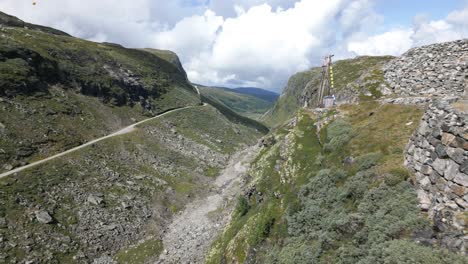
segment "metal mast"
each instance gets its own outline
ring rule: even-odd
[[[326,96],[330,96],[331,91],[334,87],[333,72],[332,61],[332,57],[335,55],[327,55],[324,59],[324,61],[322,67],[321,81],[317,99],[317,106],[319,107],[323,106],[323,98]]]

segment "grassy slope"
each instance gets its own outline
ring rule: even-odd
[[[231,153],[245,144],[252,144],[261,134],[250,128],[231,122],[212,106],[201,106],[172,113],[143,125],[135,132],[107,140],[69,155],[13,176],[0,180],[0,218],[6,220],[6,226],[0,226],[0,237],[11,244],[0,243],[0,259],[7,261],[20,261],[35,257],[49,263],[55,262],[66,263],[79,251],[96,256],[94,252],[110,252],[122,263],[142,263],[158,255],[161,248],[158,236],[167,218],[180,209],[195,196],[209,189],[210,177],[217,175],[219,165],[212,164],[211,160]],[[34,218],[33,213],[40,208],[49,211],[56,222],[50,225],[39,224]],[[87,196],[92,193],[102,193],[105,201],[105,206],[97,207],[86,203]],[[155,212],[143,221],[136,217],[142,212]],[[92,224],[102,222],[101,226],[89,229],[89,220]],[[105,227],[117,223],[118,229],[109,229]],[[94,212],[94,217],[90,218],[85,217],[90,210]],[[129,208],[122,210],[122,202],[129,204]],[[138,227],[138,232],[130,233],[126,231]],[[83,240],[86,236],[94,238],[87,243]],[[110,250],[109,244],[122,250]],[[54,251],[61,244],[62,251]],[[30,247],[29,253],[24,249]],[[145,243],[137,243],[139,239]],[[114,230],[120,230],[117,235]],[[15,247],[8,246],[14,243]]]
[[[383,74],[379,66],[392,58],[388,56],[380,57],[375,57],[363,56],[357,58],[338,61],[333,64],[334,73],[335,91],[331,92],[337,95],[344,94],[358,94],[364,90],[369,90],[374,98],[381,96],[376,89],[383,81]],[[306,86],[309,84],[308,88],[313,95],[320,84],[320,80],[321,68],[317,67],[308,71],[297,73],[291,77],[283,93],[274,106],[261,120],[271,126],[279,125],[291,118],[294,114],[303,105],[300,105],[300,99]],[[369,99],[361,94],[360,99]],[[354,89],[357,91],[350,91]]]
[[[28,29],[3,27],[0,42],[0,95],[0,123],[6,128],[1,131],[0,144],[0,171],[4,171],[3,164],[15,167],[51,155],[108,133],[129,124],[172,108],[199,104],[199,99],[192,86],[188,83],[184,72],[171,63],[145,51],[128,49],[114,45],[99,44],[63,35],[57,35]],[[116,72],[130,72],[139,82],[138,86],[128,85],[110,75],[105,66]]]
[[[242,124],[250,127],[253,128],[262,133],[268,133],[269,129],[264,125],[261,123],[257,121],[241,115],[237,113],[230,108],[225,105],[220,101],[215,98],[201,94],[202,101],[211,105],[214,107],[230,120],[232,122]]]
[[[417,207],[416,193],[407,180],[409,173],[402,167],[404,147],[424,111],[416,107],[391,105],[380,106],[372,101],[358,105],[345,105],[339,109],[343,116],[320,132],[320,142],[314,124],[316,117],[306,112],[299,112],[297,126],[284,126],[278,129],[274,135],[277,143],[262,150],[253,164],[250,173],[253,177],[251,185],[255,191],[243,202],[239,203],[237,212],[224,232],[213,245],[206,263],[246,263],[334,263],[465,263],[466,259],[446,251],[429,248],[416,243],[410,238],[413,231],[431,229]],[[355,158],[353,165],[346,165],[341,161],[350,156]],[[406,127],[409,121],[414,124]]]
[[[225,88],[207,87],[200,86],[199,88],[201,93],[206,97],[219,101],[239,114],[256,120],[260,118],[268,109],[272,107],[273,103],[259,98],[252,95],[244,94],[226,89]]]

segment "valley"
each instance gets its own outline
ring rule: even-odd
[[[0,11],[0,263],[96,263],[109,264],[184,263],[269,263],[273,264],[332,263],[467,263],[468,225],[468,39],[412,48],[401,56],[361,56],[334,62],[335,84],[331,92],[337,100],[328,108],[317,107],[321,68],[317,67],[292,75],[281,95],[257,88],[220,88],[191,83],[177,54],[167,50],[127,48],[118,44],[83,40],[58,30],[28,23]]]

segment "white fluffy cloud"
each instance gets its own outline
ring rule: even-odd
[[[236,16],[223,19],[211,19],[214,13],[207,13],[187,18],[191,21],[197,21],[201,23],[186,23],[186,19],[182,20],[173,27],[157,35],[155,39],[158,47],[173,49],[181,55],[184,61],[184,65],[191,80],[199,83],[235,86],[258,86],[278,89],[282,87],[290,75],[298,71],[303,70],[318,62],[323,54],[332,50],[336,43],[336,32],[342,30],[343,36],[351,35],[351,32],[362,28],[366,21],[374,21],[379,19],[372,10],[369,0],[344,1],[340,0],[320,1],[301,0],[291,5],[290,1],[277,1],[273,4],[244,5],[240,2],[235,5]],[[190,31],[200,32],[193,35],[195,54],[186,47],[179,47],[174,42],[181,39]],[[167,41],[165,35],[171,35],[171,41]],[[289,4],[289,8],[283,8]]]
[[[24,20],[61,29],[75,36],[97,41],[117,42],[130,47],[148,47],[174,50],[179,54],[190,79],[194,82],[212,85],[243,86],[256,86],[278,90],[285,84],[289,76],[296,72],[320,63],[322,55],[332,52],[340,58],[366,54],[372,55],[399,54],[412,46],[455,39],[468,36],[468,8],[450,13],[445,20],[433,21],[420,20],[411,28],[399,28],[373,36],[366,33],[376,30],[384,18],[373,10],[373,0],[330,0],[324,1],[302,0],[146,0],[37,0],[37,6],[31,6],[31,0],[0,0],[0,10],[18,16]]]
[[[423,17],[416,17],[413,27],[409,28],[404,28],[394,29],[384,33],[376,35],[364,37],[356,40],[350,41],[347,46],[348,50],[359,55],[399,55],[406,51],[411,47],[456,40],[468,37],[468,6],[461,10],[450,13],[444,20],[428,21]]]

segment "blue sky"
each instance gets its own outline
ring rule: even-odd
[[[428,17],[428,19],[435,20],[443,19],[453,10],[461,9],[467,1],[459,0],[377,0],[375,6],[376,11],[384,16],[384,21],[383,30],[388,30],[395,27],[407,26],[411,25],[414,17],[418,15],[423,15]]]
[[[202,84],[233,87],[238,86],[253,86],[280,91],[290,76],[299,71],[303,71],[320,64],[325,54],[333,52],[338,60],[363,55],[400,55],[413,47],[464,38],[468,38],[468,0],[181,0],[117,0],[92,0],[36,0],[38,5],[31,5],[32,0],[0,0],[0,10],[30,22],[56,28],[67,32],[74,36],[98,42],[112,42],[135,48],[147,47],[172,50],[178,54],[191,81]]]

